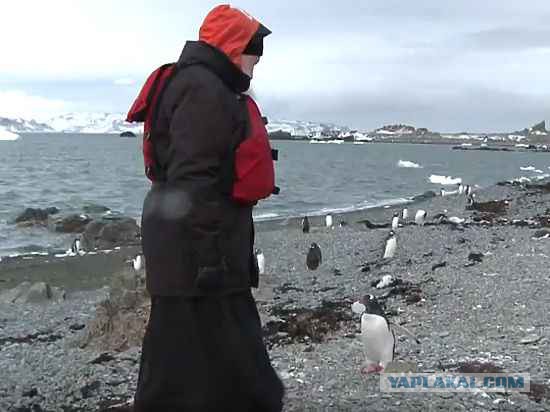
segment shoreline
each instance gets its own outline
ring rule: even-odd
[[[388,229],[370,229],[359,221],[365,216],[345,214],[346,225],[332,228],[326,228],[321,216],[309,234],[302,233],[298,220],[263,228],[256,233],[256,246],[263,250],[266,260],[266,274],[260,277],[260,288],[253,291],[261,317],[270,357],[286,388],[285,412],[328,410],[510,410],[541,411],[550,409],[550,326],[546,315],[550,309],[548,265],[550,258],[550,239],[533,239],[534,234],[550,221],[540,217],[550,215],[550,184],[544,182],[537,186],[498,184],[477,191],[476,201],[510,199],[505,214],[465,211],[466,197],[448,196],[424,200],[409,209],[411,217],[419,207],[428,211],[428,225],[405,224],[397,230],[398,250],[392,261],[381,261],[381,254]],[[123,349],[97,344],[83,347],[77,343],[89,330],[102,336],[116,333],[132,337],[135,331],[122,321],[98,329],[93,320],[108,293],[108,289],[90,287],[87,291],[72,290],[63,303],[42,305],[0,305],[0,367],[7,372],[6,379],[0,382],[0,410],[12,411],[37,409],[45,411],[122,411],[111,406],[131,400],[136,383],[140,352],[139,343]],[[459,393],[437,394],[382,393],[378,376],[363,377],[359,372],[364,359],[359,331],[360,318],[351,312],[351,303],[367,292],[377,296],[383,304],[390,321],[407,327],[419,340],[420,345],[396,332],[396,361],[407,363],[424,372],[450,372],[483,366],[492,370],[531,373],[532,391],[528,394]],[[106,263],[98,264],[100,259],[123,263],[136,250],[122,248],[109,254],[68,258],[66,273],[76,283],[81,269],[98,275],[100,282],[111,280],[116,271],[108,275]],[[313,240],[322,248],[323,262],[316,272],[305,269],[305,253]],[[379,289],[372,285],[386,273],[403,280],[402,286]],[[20,274],[41,271],[50,266],[37,261],[19,261]],[[382,208],[366,217],[374,223],[389,223],[393,212],[390,208]],[[446,209],[448,215],[468,219],[463,225],[454,226],[432,218]],[[479,262],[470,260],[470,254],[482,256]],[[125,266],[120,271],[133,270]]]

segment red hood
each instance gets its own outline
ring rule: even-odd
[[[227,5],[220,5],[211,10],[204,20],[199,32],[199,40],[204,42],[220,50],[229,57],[232,62],[238,67],[241,68],[241,57],[244,50],[261,24],[255,18],[240,10]]]

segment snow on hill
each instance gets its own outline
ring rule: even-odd
[[[71,113],[55,117],[47,122],[53,130],[57,132],[70,133],[120,133],[126,131],[131,131],[135,133],[141,133],[143,130],[143,124],[139,123],[131,124],[124,121],[125,115],[121,113]]]
[[[20,136],[17,134],[7,130],[4,126],[0,126],[0,141],[13,141],[18,140]]]
[[[339,137],[350,130],[348,128],[339,126],[332,124],[318,123],[302,121],[286,120],[271,120],[269,119],[266,127],[269,133],[280,132],[287,133],[294,138],[306,137],[324,139]]]
[[[8,131],[15,133],[22,133],[45,132],[52,132],[54,131],[51,127],[44,123],[40,123],[34,120],[27,120],[19,118],[13,119],[6,118],[0,117],[0,128],[3,128]]]

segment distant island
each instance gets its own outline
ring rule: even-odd
[[[120,132],[120,137],[125,137],[134,138],[138,136],[133,132],[131,131],[125,131],[121,133]]]
[[[458,150],[497,150],[500,146],[512,150],[537,150],[548,151],[550,147],[550,133],[546,128],[544,120],[522,130],[504,133],[472,133],[468,132],[452,133],[432,131],[426,128],[403,124],[394,124],[386,125],[371,131],[362,131],[335,124],[292,120],[276,120],[268,118],[267,129],[271,140],[306,141],[313,143],[351,143],[356,144],[379,143],[449,144]],[[73,113],[60,115],[45,122],[39,122],[35,120],[16,119],[0,117],[0,127],[10,132],[18,134],[27,133],[69,133],[112,134],[124,137],[135,137],[143,133],[143,124],[132,124],[125,122],[125,113]]]

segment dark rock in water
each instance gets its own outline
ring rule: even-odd
[[[76,323],[69,326],[69,330],[76,331],[77,331],[81,330],[85,328],[85,326],[84,324],[80,324]]]
[[[365,264],[361,269],[361,272],[366,273],[370,272],[371,270],[371,268],[369,264]]]
[[[140,244],[140,229],[135,220],[127,217],[113,220],[108,220],[104,219],[90,222],[86,227],[82,236],[82,242],[85,250],[104,249],[109,249],[117,246],[132,245]]]
[[[423,193],[423,194],[415,196],[411,199],[414,201],[418,201],[430,199],[435,197],[438,195],[433,191],[427,191]]]
[[[93,220],[89,216],[85,215],[74,214],[68,216],[57,218],[53,223],[53,228],[55,232],[62,233],[82,233],[85,229],[88,223],[89,223]]]
[[[51,207],[46,209],[32,208],[28,208],[15,219],[15,223],[22,225],[26,225],[45,224],[48,219],[50,215],[56,214],[60,211],[55,207]]]
[[[120,137],[133,137],[131,138],[137,137],[136,134],[130,131],[125,131],[121,133],[120,132]]]
[[[107,207],[101,205],[91,204],[83,207],[83,211],[86,213],[93,214],[99,214],[104,213],[109,211],[111,210]]]
[[[23,392],[22,395],[22,396],[26,397],[30,397],[31,398],[37,396],[38,396],[39,393],[37,389],[36,388],[32,388],[28,390]]]

